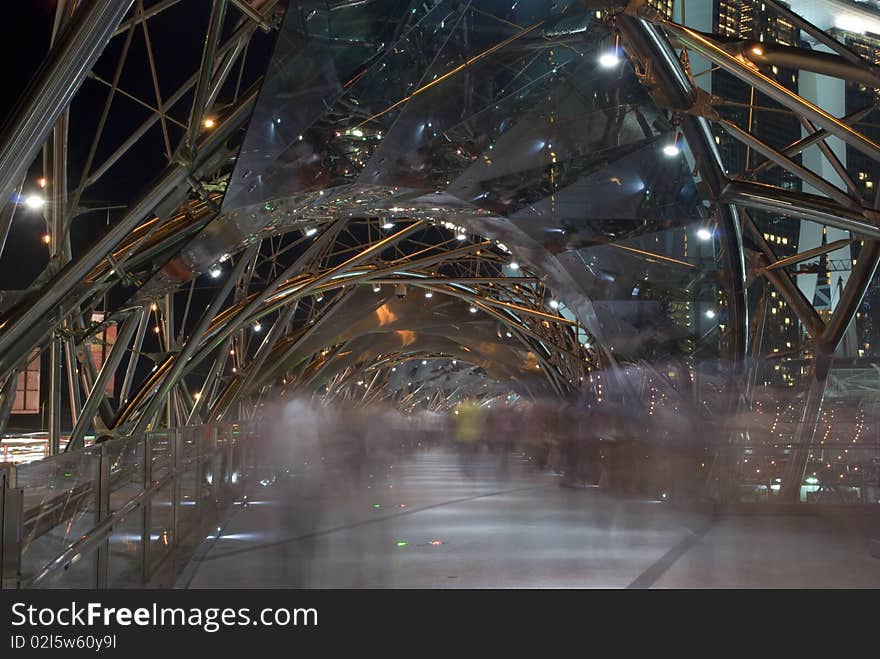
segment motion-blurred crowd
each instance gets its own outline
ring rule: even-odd
[[[269,427],[267,448],[275,462],[301,469],[317,465],[341,469],[354,487],[363,474],[373,473],[415,451],[441,447],[454,448],[462,457],[463,464],[479,455],[490,455],[501,461],[517,460],[560,475],[560,485],[572,487],[598,487],[624,495],[664,499],[687,498],[698,492],[710,468],[706,437],[701,437],[685,422],[634,415],[550,401],[521,402],[515,405],[483,404],[473,400],[461,401],[451,412],[403,414],[391,408],[371,407],[321,406],[306,398],[278,402],[266,411],[264,421]]]

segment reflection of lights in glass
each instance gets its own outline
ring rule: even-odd
[[[50,244],[51,240],[51,236],[48,234],[44,234],[42,237],[42,242],[47,245]]]
[[[663,153],[669,157],[674,157],[680,154],[680,149],[675,143],[666,145],[663,149]]]
[[[206,129],[210,129],[214,127],[216,124],[215,120],[212,118],[205,118],[203,121],[203,125]]]
[[[262,325],[258,322],[256,322],[253,326],[253,330],[256,332],[260,332],[262,329]]]
[[[425,293],[425,298],[432,298],[433,294],[432,292],[428,291],[426,292]]]
[[[707,310],[705,314],[707,318],[712,319],[716,318],[716,313],[714,310],[710,309],[708,310]]]
[[[755,45],[751,50],[752,53],[757,56],[762,56],[764,53],[763,49],[759,46]]]
[[[463,233],[458,233],[456,237],[458,239],[456,240],[462,241],[466,240],[466,235]]]
[[[696,233],[697,237],[701,240],[706,241],[710,240],[712,237],[712,232],[708,229],[704,228],[700,228]]]
[[[373,287],[373,291],[374,293],[378,293],[381,291],[381,287],[378,285],[374,285]]]
[[[511,261],[509,265],[510,269],[515,271],[519,269],[519,267],[520,267],[518,263],[514,261]]]
[[[390,229],[394,228],[395,224],[394,222],[388,221],[382,225],[382,228],[387,230]]]
[[[222,267],[221,269],[219,265],[214,265],[209,271],[210,276],[215,279],[220,277],[222,273]]]
[[[475,313],[477,312],[477,308],[473,306],[472,305],[469,309],[470,313]]]
[[[422,360],[422,365],[427,365],[427,360]]]
[[[38,184],[41,189],[45,189],[47,186],[48,182],[46,178],[42,177],[38,179]]]
[[[306,230],[305,235],[310,237],[311,236],[315,235],[317,233],[317,229],[313,227]]]
[[[551,300],[549,304],[550,304],[550,307],[554,309],[558,309],[560,305],[558,301],[556,300]]]

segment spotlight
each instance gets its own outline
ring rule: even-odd
[[[616,51],[612,51],[604,54],[600,56],[599,61],[600,65],[604,68],[610,69],[615,67],[620,63],[620,59]]]
[[[708,229],[704,228],[700,228],[696,233],[698,238],[703,241],[709,241],[712,237],[712,232]]]
[[[710,309],[708,310],[707,310],[705,314],[707,318],[712,319],[716,318],[716,313],[714,310]]]
[[[221,268],[217,265],[211,267],[209,271],[209,275],[213,278],[215,279],[220,277],[222,273],[222,268]]]

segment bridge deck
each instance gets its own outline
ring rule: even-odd
[[[621,499],[595,489],[561,488],[555,475],[538,472],[520,460],[502,465],[495,456],[464,457],[433,449],[367,472],[315,467],[293,475],[284,472],[251,490],[248,506],[233,511],[219,538],[209,538],[178,581],[178,587],[367,587],[763,587],[880,587],[880,560],[869,553],[869,537],[880,537],[877,523],[850,516],[833,519],[808,515],[736,516],[711,517],[653,501]]]

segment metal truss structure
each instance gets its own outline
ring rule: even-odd
[[[832,147],[835,139],[878,161],[880,146],[858,127],[874,106],[841,118],[779,83],[767,70],[778,65],[880,88],[878,68],[774,0],[764,3],[830,52],[726,39],[673,21],[644,0],[535,4],[525,24],[478,2],[350,2],[68,0],[59,2],[51,51],[0,136],[0,246],[26,211],[12,199],[26,191],[42,149],[49,265],[25,291],[7,292],[0,308],[0,431],[6,427],[18,374],[40,352],[50,360],[49,433],[53,451],[61,450],[63,399],[71,412],[68,448],[80,447],[89,431],[122,436],[146,430],[249,417],[271,395],[317,394],[327,401],[376,402],[440,410],[467,395],[488,401],[509,395],[571,397],[589,387],[589,372],[604,369],[621,379],[620,363],[648,361],[656,343],[637,314],[680,297],[690,305],[669,342],[695,388],[702,361],[720,360],[720,382],[735,411],[752,405],[763,308],[750,323],[749,283],[757,276],[787,301],[809,337],[811,368],[785,484],[799,486],[821,412],[830,362],[880,263],[880,195],[864,200]],[[154,180],[114,214],[105,233],[83,239],[77,228],[127,158],[142,159],[145,152],[160,154],[165,169],[139,170],[140,181]],[[856,243],[859,253],[833,313],[819,314],[792,278],[806,262]],[[752,215],[770,213],[844,230],[848,237],[783,258],[778,257]],[[182,22],[194,26],[197,13],[206,29],[188,75],[169,87],[155,43],[171,43],[157,31]],[[780,150],[755,136],[751,123],[764,97],[801,120],[805,136]],[[753,100],[746,114],[700,86],[703,76],[690,65],[699,58],[750,86]],[[71,159],[71,116],[100,92],[105,96],[82,159]],[[714,139],[720,130],[744,144],[750,153],[741,172],[724,162]],[[699,225],[713,230],[712,254],[670,245]],[[116,342],[98,369],[87,349],[110,324],[118,327]],[[149,95],[131,91],[124,76],[138,56],[148,73]],[[806,166],[806,152],[816,152],[839,176],[842,186]],[[610,75],[596,68],[598,55],[618,47],[627,53]],[[801,185],[784,187],[761,178],[770,170],[783,170]],[[695,318],[709,304],[724,320],[704,329]],[[659,154],[671,142],[685,158]],[[278,39],[270,60],[266,43]]]

